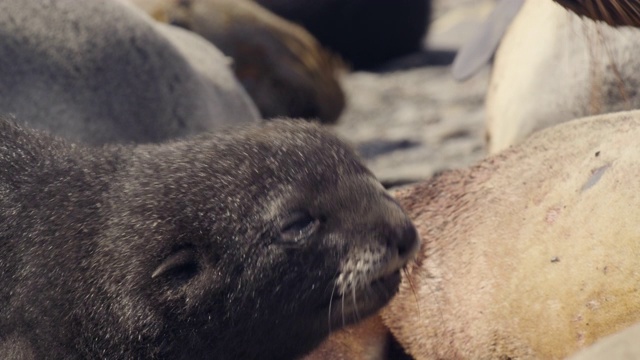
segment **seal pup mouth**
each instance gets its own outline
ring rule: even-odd
[[[387,248],[372,247],[363,251],[357,256],[353,256],[343,264],[341,273],[334,279],[329,300],[325,304],[328,314],[330,328],[334,328],[347,325],[361,320],[377,311],[387,304],[398,291],[401,280],[401,272],[410,260],[414,258],[419,246],[419,238],[412,224],[408,223],[400,233],[402,235],[387,242]]]
[[[350,293],[334,292],[329,301],[328,308],[331,326],[343,326],[363,319],[372,314],[384,306],[398,291],[401,278],[400,269],[392,273],[381,276],[356,289],[354,288]]]

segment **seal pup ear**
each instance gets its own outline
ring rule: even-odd
[[[186,280],[190,279],[198,272],[199,268],[195,249],[191,246],[187,247],[183,247],[173,252],[163,260],[161,264],[154,271],[151,276],[152,279],[162,276],[169,276]]]

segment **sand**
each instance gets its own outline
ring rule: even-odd
[[[443,170],[467,166],[484,157],[484,100],[491,70],[488,64],[477,75],[463,83],[456,82],[451,75],[451,62],[457,48],[466,42],[491,9],[494,0],[435,0],[434,13],[428,35],[424,42],[425,51],[395,61],[376,72],[354,72],[345,75],[342,80],[347,97],[348,104],[336,127],[338,134],[353,144],[379,179],[387,185],[398,185],[427,178]]]

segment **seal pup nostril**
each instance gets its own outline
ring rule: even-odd
[[[419,238],[416,230],[413,224],[407,218],[402,225],[391,228],[386,235],[386,245],[391,252],[398,257],[399,266],[403,266],[405,262],[409,260],[417,251],[419,243]]]
[[[397,244],[398,254],[401,259],[407,260],[411,258],[416,252],[418,247],[419,241],[418,235],[416,230],[414,226],[411,222],[407,221],[404,225],[404,227],[400,236]]]

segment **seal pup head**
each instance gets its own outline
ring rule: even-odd
[[[101,273],[101,283],[115,303],[110,306],[123,316],[116,320],[121,331],[108,333],[111,339],[122,333],[162,340],[163,347],[157,354],[177,358],[197,358],[215,355],[219,358],[289,358],[304,354],[322,341],[331,331],[370,315],[386,304],[398,289],[401,269],[417,250],[419,240],[413,225],[400,207],[346,145],[329,133],[315,125],[278,120],[260,127],[234,130],[234,134],[208,135],[160,146],[141,146],[134,150],[128,166],[120,172],[111,186],[104,209],[106,220],[93,267]]]

